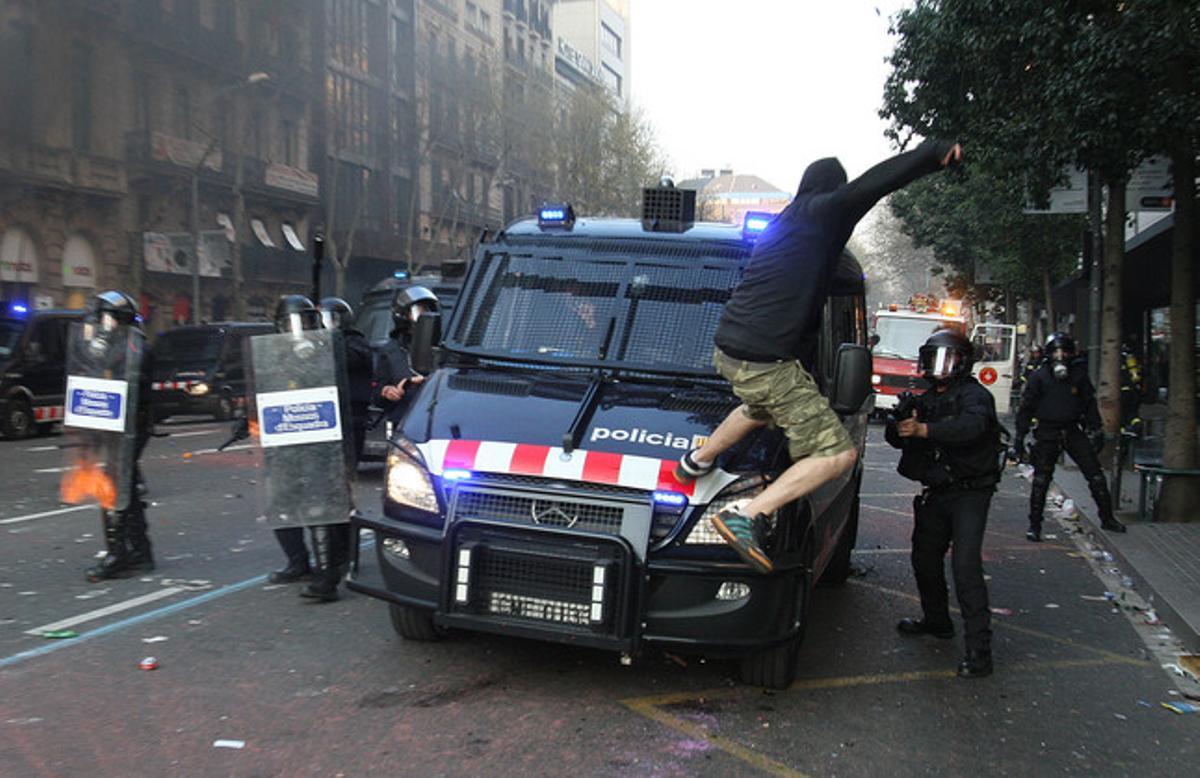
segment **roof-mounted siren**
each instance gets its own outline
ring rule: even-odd
[[[554,229],[571,230],[575,221],[575,213],[572,206],[568,203],[545,203],[538,210],[538,227],[543,230]]]
[[[742,233],[745,240],[752,242],[757,240],[775,218],[777,214],[766,212],[749,211],[745,213]]]
[[[642,229],[653,232],[684,232],[692,226],[695,220],[695,211],[696,191],[692,189],[678,189],[669,177],[663,177],[657,187],[650,187],[643,189],[642,207]]]

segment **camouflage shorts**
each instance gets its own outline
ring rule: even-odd
[[[744,404],[743,411],[750,419],[772,422],[786,433],[790,457],[795,460],[811,456],[832,456],[854,448],[850,438],[838,417],[821,394],[813,378],[798,361],[752,362],[735,359],[717,349],[714,355],[714,364],[720,374],[730,381],[734,392]]]

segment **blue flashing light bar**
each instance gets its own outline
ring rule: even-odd
[[[749,240],[753,240],[760,236],[775,218],[776,214],[771,213],[750,211],[745,214],[743,226],[743,237]]]
[[[538,226],[542,229],[554,228],[571,229],[575,220],[575,214],[572,206],[567,203],[543,204],[538,213]]]
[[[687,496],[681,493],[669,491],[655,491],[652,496],[652,500],[655,505],[670,508],[681,508],[687,505]]]
[[[469,479],[473,475],[471,471],[464,469],[451,468],[444,471],[442,475],[444,480],[453,481],[459,481]]]
[[[28,308],[24,303],[14,302],[9,305],[9,313],[15,316],[22,317],[28,314]]]
[[[393,272],[393,277],[397,279],[404,279],[408,278],[408,271],[398,270]]]

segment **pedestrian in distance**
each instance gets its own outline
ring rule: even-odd
[[[944,560],[949,549],[955,590],[964,623],[966,653],[957,670],[960,678],[986,677],[993,672],[989,601],[982,563],[982,548],[989,506],[1001,474],[1001,429],[992,395],[971,375],[972,345],[958,330],[946,329],[933,333],[919,351],[919,368],[933,387],[915,399],[912,412],[904,418],[891,418],[884,433],[888,443],[902,451],[898,472],[923,484],[922,493],[915,498],[911,561],[921,601],[922,617],[901,619],[896,628],[907,636],[932,635],[946,640],[953,637]]]
[[[675,479],[686,484],[713,471],[721,454],[762,426],[772,422],[786,433],[792,466],[741,509],[728,508],[712,519],[714,529],[758,572],[769,573],[774,567],[764,548],[770,514],[853,468],[858,454],[837,415],[830,407],[810,374],[822,313],[839,257],[859,220],[883,197],[921,177],[962,161],[962,148],[956,143],[932,140],[881,163],[849,183],[842,165],[833,157],[816,161],[805,170],[795,198],[758,238],[742,279],[725,306],[715,335],[714,365],[742,402],[715,430],[702,447],[685,452],[675,470]]]
[[[1125,526],[1115,518],[1111,495],[1097,455],[1103,444],[1104,439],[1095,390],[1088,376],[1086,361],[1077,357],[1074,339],[1062,332],[1055,332],[1046,340],[1044,364],[1030,376],[1017,413],[1015,450],[1019,459],[1026,458],[1025,440],[1032,427],[1034,444],[1028,455],[1034,467],[1030,499],[1028,541],[1039,542],[1041,538],[1044,505],[1058,458],[1064,449],[1085,477],[1100,514],[1102,529],[1112,532],[1126,532]]]
[[[434,293],[424,286],[414,285],[403,290],[394,298],[392,310],[393,327],[386,345],[376,361],[374,382],[376,389],[375,402],[384,412],[387,419],[393,423],[397,422],[407,404],[403,401],[409,390],[426,379],[413,369],[410,358],[410,351],[414,327],[421,314],[436,312],[438,308],[438,299]]]

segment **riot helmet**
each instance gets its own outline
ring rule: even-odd
[[[122,326],[141,326],[141,319],[136,301],[128,294],[118,290],[107,290],[94,296],[89,303],[86,320],[95,326],[97,332],[105,335],[110,334]]]
[[[393,333],[406,334],[411,331],[413,325],[422,313],[436,311],[438,306],[438,299],[434,293],[424,286],[414,285],[406,288],[398,293],[394,299],[392,307]]]
[[[1074,340],[1069,334],[1059,331],[1051,334],[1046,342],[1045,351],[1047,357],[1052,363],[1052,372],[1055,378],[1065,380],[1069,374],[1069,364],[1076,355],[1076,345]]]
[[[354,311],[349,303],[340,297],[331,296],[322,299],[319,304],[320,318],[325,329],[334,330],[346,330],[352,327],[355,317]]]
[[[957,329],[946,328],[935,331],[920,348],[918,354],[918,365],[924,377],[933,383],[943,383],[968,373],[971,367],[973,352],[972,343]]]
[[[321,318],[316,308],[310,300],[303,295],[294,294],[282,296],[277,304],[274,320],[277,332],[298,335],[304,331],[321,329]]]

